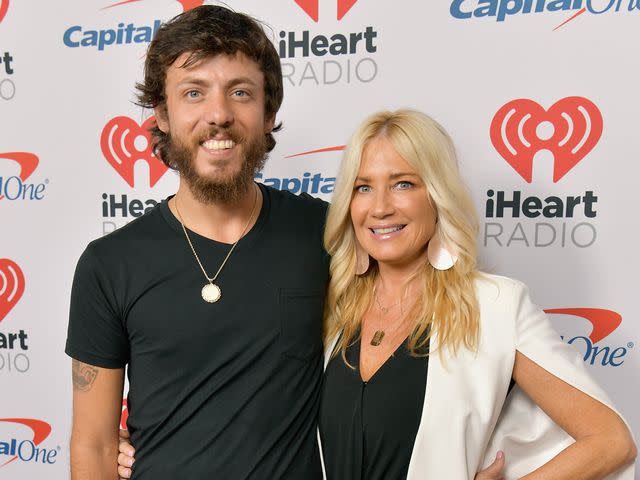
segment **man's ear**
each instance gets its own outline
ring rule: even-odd
[[[166,106],[164,103],[154,107],[154,113],[156,121],[157,126],[163,133],[168,134],[169,132],[169,124]]]

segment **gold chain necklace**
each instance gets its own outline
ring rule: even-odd
[[[382,312],[383,316],[387,314],[391,309],[398,305],[402,303],[402,298],[398,301],[391,305],[386,307],[382,306],[377,295],[377,286],[376,286],[373,293],[375,302],[378,309]],[[386,334],[385,330],[381,325],[380,329],[376,330],[370,342],[370,345],[375,346],[379,346]],[[392,330],[392,334],[396,333],[402,323],[404,323],[404,313],[401,308],[400,314],[398,318],[401,318],[401,320],[397,326]]]
[[[233,244],[214,276],[210,277],[205,270],[189,236],[178,207],[177,202],[174,196],[174,203],[179,220],[188,243],[197,262],[201,270],[208,282],[201,290],[201,295],[204,301],[211,303],[215,303],[221,298],[222,292],[220,287],[215,282],[230,256],[239,242],[244,236],[251,221],[257,204],[258,190],[256,190],[253,206],[249,218],[246,223],[242,232],[237,241]]]

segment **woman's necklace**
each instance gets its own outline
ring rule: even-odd
[[[177,205],[177,201],[174,196],[174,203],[178,217],[187,241],[201,270],[208,282],[201,290],[201,295],[204,301],[211,303],[215,303],[221,298],[222,292],[220,287],[215,282],[220,273],[240,240],[245,234],[250,223],[251,223],[257,203],[258,191],[256,185],[256,191],[253,206],[249,217],[237,241],[233,244],[214,276],[210,277],[205,270],[189,236]]]
[[[377,285],[373,292],[375,304],[382,314],[382,318],[380,324],[380,328],[376,330],[370,342],[370,345],[375,346],[379,346],[384,338],[387,334],[382,324],[385,316],[387,315],[390,310],[402,303],[402,299],[386,307],[382,305],[377,294]],[[394,334],[403,322],[401,317],[403,316],[402,307],[399,317],[401,319],[396,326],[389,334]]]

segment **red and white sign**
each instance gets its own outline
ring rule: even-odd
[[[147,162],[149,169],[149,184],[152,188],[167,171],[168,167],[158,158],[153,153],[149,130],[155,122],[155,117],[150,117],[141,125],[130,118],[125,116],[118,116],[109,121],[102,130],[100,143],[102,151],[107,161],[114,169],[131,187],[135,187],[134,170],[135,162],[142,161]]]
[[[490,129],[490,138],[497,151],[526,182],[532,183],[534,155],[545,148],[554,154],[553,183],[558,182],[592,150],[600,139],[603,129],[603,118],[597,106],[588,99],[576,96],[562,99],[546,110],[535,101],[528,99],[518,99],[507,103],[495,114]]]
[[[302,8],[308,16],[316,22],[319,20],[319,4],[320,0],[294,0],[296,4]],[[340,20],[345,16],[358,0],[337,0],[337,19]]]
[[[7,12],[9,7],[9,0],[0,0],[0,23],[1,23],[6,15]]]
[[[25,278],[23,272],[17,264],[11,260],[6,258],[0,260],[0,323],[18,302],[24,293],[25,285]]]

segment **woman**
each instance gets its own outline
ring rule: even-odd
[[[590,479],[603,478],[633,480],[635,445],[626,426],[605,395],[588,376],[579,355],[561,341],[542,313],[531,302],[524,285],[511,279],[479,273],[476,268],[476,223],[473,205],[458,173],[452,141],[437,123],[421,113],[404,110],[374,114],[365,121],[352,138],[341,166],[325,232],[325,245],[331,259],[331,281],[327,297],[325,375],[319,419],[319,428],[325,470],[328,480],[423,479]],[[131,460],[120,457],[123,465]],[[510,390],[512,379],[518,385]]]

